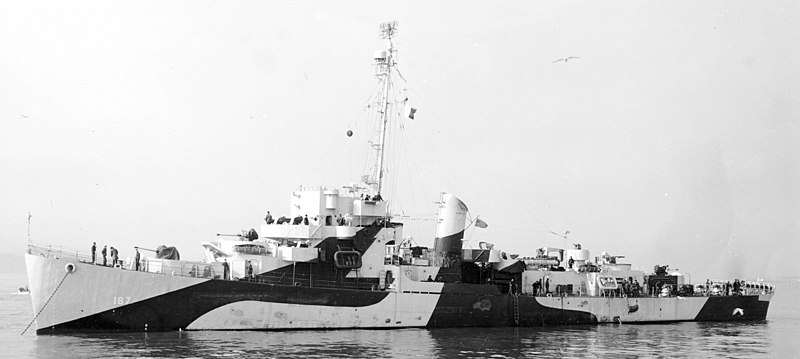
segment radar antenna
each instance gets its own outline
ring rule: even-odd
[[[391,21],[389,22],[385,22],[380,24],[380,35],[381,39],[390,39],[396,35],[398,30],[398,21]]]

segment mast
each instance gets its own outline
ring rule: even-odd
[[[391,82],[391,70],[394,65],[393,57],[394,47],[393,49],[392,37],[397,34],[398,26],[396,21],[382,23],[380,26],[381,39],[386,39],[388,48],[385,52],[379,51],[375,57],[378,75],[384,83],[383,91],[380,102],[381,106],[380,116],[381,118],[381,132],[378,146],[376,148],[377,152],[377,164],[373,178],[376,194],[380,193],[382,189],[383,170],[385,143],[389,117],[389,113]]]

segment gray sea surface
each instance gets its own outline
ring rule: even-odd
[[[633,358],[650,357],[800,358],[800,307],[795,300],[800,297],[800,283],[779,283],[766,321],[743,323],[683,323],[636,325],[621,324],[541,327],[531,328],[462,328],[440,329],[268,331],[220,331],[108,334],[52,335],[36,336],[32,328],[20,335],[34,317],[30,296],[17,294],[17,288],[28,284],[24,267],[16,266],[11,272],[0,273],[0,358],[292,358],[328,358],[332,357],[383,358],[477,357],[485,358],[556,357],[578,358],[613,357]]]

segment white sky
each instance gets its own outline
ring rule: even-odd
[[[337,186],[356,181],[361,175],[366,124],[359,122],[361,110],[375,87],[370,57],[385,44],[377,37],[379,22],[399,20],[399,62],[418,115],[396,139],[403,145],[389,170],[398,190],[389,195],[395,209],[406,214],[433,214],[439,191],[453,192],[490,226],[466,233],[471,246],[486,240],[511,252],[532,255],[538,246],[563,246],[565,241],[548,232],[570,230],[569,243],[581,243],[596,256],[602,251],[623,255],[641,270],[663,263],[693,274],[693,279],[800,275],[794,261],[800,249],[800,8],[797,2],[460,2],[299,2],[129,1],[65,2],[3,1],[0,12],[0,252],[23,253],[29,211],[33,241],[88,249],[92,241],[118,247],[123,258],[136,246],[176,245],[185,258],[201,258],[200,242],[260,225],[265,211],[288,215],[290,194],[299,184]],[[433,227],[416,222],[405,229],[420,245],[433,245]],[[553,64],[553,60],[569,56],[581,58]],[[351,139],[343,134],[348,128],[357,132]]]

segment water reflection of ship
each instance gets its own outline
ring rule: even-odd
[[[431,331],[426,329],[408,328],[393,331],[359,330],[335,331],[209,331],[199,332],[189,331],[134,333],[81,333],[38,337],[33,357],[40,358],[54,357],[59,351],[65,357],[80,357],[86,353],[107,353],[107,357],[197,358],[235,355],[242,358],[263,357],[296,358],[334,358],[338,357],[375,358],[409,357],[424,358],[444,357],[445,347],[458,347],[457,339],[443,338],[438,342]]]
[[[328,357],[411,357],[426,358],[449,357],[559,357],[653,356],[701,357],[723,348],[742,357],[769,357],[771,337],[768,322],[699,322],[673,323],[656,326],[629,325],[589,326],[560,326],[529,328],[411,328],[388,331],[362,330],[334,331],[236,331],[125,333],[66,334],[53,337],[46,336],[30,342],[34,346],[31,356],[46,358],[60,354],[66,357],[78,357],[88,352],[107,353],[109,357],[201,357],[226,356],[235,353],[239,357],[284,357],[289,358]]]

